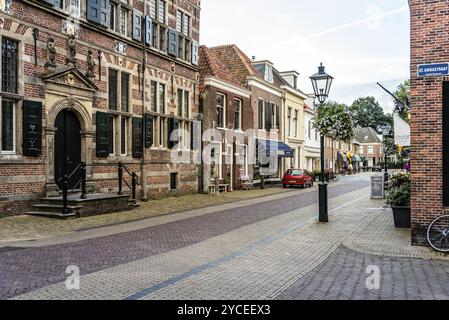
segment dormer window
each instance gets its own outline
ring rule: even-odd
[[[273,83],[273,65],[270,61],[264,60],[265,61],[261,61],[253,62],[253,64],[254,68],[263,76],[264,80],[268,82]]]
[[[271,65],[267,64],[266,63],[265,72],[265,80],[269,82],[273,82],[273,67]]]

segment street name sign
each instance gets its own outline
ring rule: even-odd
[[[418,77],[442,76],[449,76],[449,63],[436,63],[434,64],[423,64],[418,66]]]

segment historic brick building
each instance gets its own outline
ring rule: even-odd
[[[115,193],[118,187],[117,164],[122,162],[140,177],[140,194],[143,199],[167,193],[197,191],[198,166],[194,162],[190,136],[198,113],[198,50],[200,11],[200,0],[107,0],[103,1],[81,0],[76,1],[62,0],[0,0],[1,79],[0,90],[1,113],[0,192],[0,212],[21,213],[31,203],[46,195],[58,194],[58,181],[65,174],[69,174],[82,162],[86,162],[88,186],[92,192]],[[173,163],[170,157],[173,148],[184,151],[189,159]],[[79,175],[74,174],[68,185],[77,189]],[[179,135],[177,129],[186,129]]]
[[[282,159],[286,157],[293,157],[293,151],[286,144],[282,142],[282,117],[284,116],[282,112],[285,97],[281,85],[280,77],[275,76],[273,65],[270,61],[265,60],[261,61],[251,61],[248,56],[235,45],[226,45],[210,48],[215,55],[226,67],[237,81],[251,92],[251,109],[253,117],[254,147],[248,147],[255,150],[249,154],[253,154],[257,158],[252,160],[254,164],[254,177],[257,181],[261,176],[268,177],[277,178],[281,177]]]
[[[449,63],[449,46],[447,42],[449,35],[449,2],[445,0],[434,1],[426,0],[409,0],[411,16],[411,108],[411,146],[412,200],[412,243],[417,244],[426,244],[426,230],[433,219],[442,214],[444,208],[449,208],[449,77],[442,77],[436,76],[418,77],[418,66],[422,64],[435,63]]]
[[[244,132],[253,128],[253,113],[250,102],[251,91],[239,83],[233,76],[230,71],[209,48],[202,46],[200,50],[200,76],[201,80],[200,89],[200,110],[203,115],[202,127],[204,134],[204,147],[210,144],[210,161],[203,159],[203,192],[209,192],[211,187],[215,188],[214,173],[218,178],[220,184],[228,184],[235,190],[242,188],[242,182],[249,182],[253,180],[253,167],[249,162],[248,138]]]

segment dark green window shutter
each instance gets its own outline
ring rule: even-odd
[[[191,61],[193,65],[198,65],[199,57],[198,53],[199,47],[199,46],[198,42],[194,41],[192,41],[192,48],[191,52],[192,58],[191,56]]]
[[[201,141],[201,122],[199,121],[193,121],[191,124],[191,132],[190,137],[191,135],[190,146],[191,150],[198,150],[200,149]]]
[[[176,57],[178,57],[179,41],[179,35],[177,31],[170,29],[168,31],[168,51],[169,55]]]
[[[179,135],[175,137],[172,138],[171,136],[174,131],[179,129],[179,120],[174,118],[169,118],[168,121],[168,143],[169,149],[172,149],[175,145],[179,143]]]
[[[143,119],[141,118],[133,118],[132,123],[133,121],[133,125],[132,132],[133,140],[132,153],[134,158],[141,158],[143,155],[143,136],[142,138],[143,132]]]
[[[146,148],[150,148],[153,144],[153,116],[150,114],[146,114],[145,117],[145,146]]]
[[[110,25],[110,4],[110,0],[100,0],[100,24],[105,27],[109,27]]]
[[[258,113],[258,120],[259,124],[258,128],[260,129],[264,129],[263,126],[263,114],[264,106],[264,102],[263,100],[259,100]]]
[[[37,157],[41,155],[42,151],[42,102],[23,100],[23,155],[26,156]]]
[[[276,129],[280,129],[280,109],[278,105],[275,106],[276,114]]]
[[[87,0],[87,20],[94,23],[100,24],[101,22],[101,5],[100,0]]]
[[[273,107],[271,103],[266,102],[265,105],[265,129],[268,131],[270,131],[272,126],[271,119],[272,111],[272,107]]]
[[[148,46],[152,46],[153,44],[153,26],[152,19],[148,16],[146,16],[145,19],[145,42]]]
[[[100,158],[105,158],[109,156],[111,152],[113,146],[111,144],[113,132],[112,127],[113,120],[113,116],[107,113],[97,112],[96,115],[96,156]]]
[[[133,39],[140,42],[142,41],[142,14],[136,10],[133,10]]]

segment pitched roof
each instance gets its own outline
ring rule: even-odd
[[[208,76],[212,76],[236,85],[241,87],[241,85],[237,79],[235,79],[230,71],[218,58],[208,47],[204,46],[200,46],[199,51],[200,51],[199,56],[200,81],[203,82],[204,78]]]
[[[240,84],[245,85],[248,76],[255,76],[260,77],[260,75],[255,69],[252,65],[252,63],[248,56],[244,53],[235,45],[231,44],[232,45],[226,45],[214,47],[210,48],[210,50],[227,68],[230,72],[234,79],[236,79]]]
[[[355,140],[360,143],[382,143],[382,141],[379,137],[376,131],[372,128],[368,127],[364,128],[358,127],[355,131]]]
[[[280,86],[287,86],[292,89],[305,96],[308,96],[304,92],[299,89],[294,87],[290,85],[290,83],[283,78],[280,73],[277,69],[273,67],[273,73],[274,83],[278,84]]]

